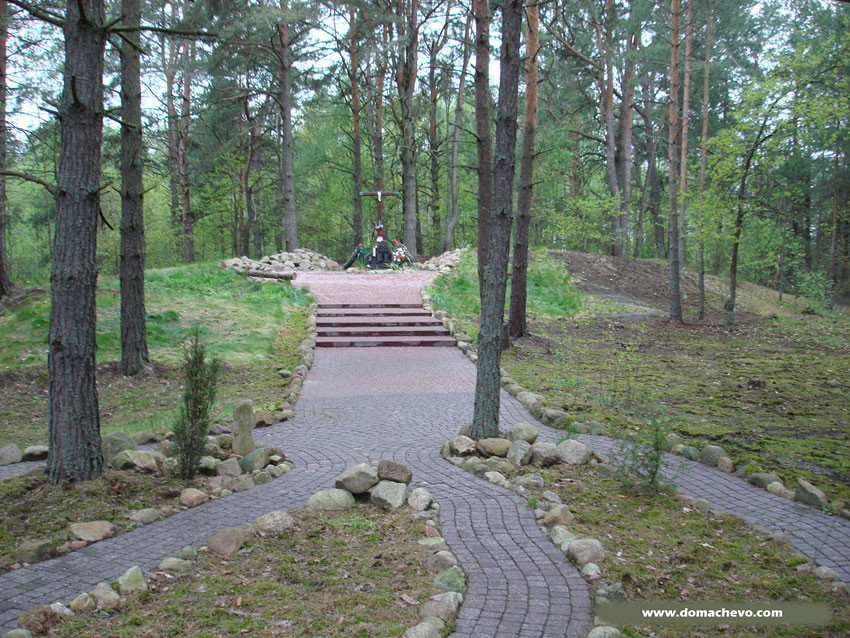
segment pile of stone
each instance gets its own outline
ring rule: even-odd
[[[546,467],[557,464],[583,465],[592,461],[596,464],[605,460],[590,451],[587,446],[577,440],[567,439],[557,444],[537,441],[539,431],[533,424],[522,422],[513,426],[502,436],[475,441],[468,436],[471,425],[465,426],[456,438],[444,444],[441,450],[441,455],[452,463],[476,474],[482,475],[491,482],[503,485],[506,479],[499,470],[509,471],[518,466],[534,464]]]
[[[22,452],[17,444],[11,444],[0,448],[0,467],[14,463],[46,460],[48,453],[48,447],[43,445],[35,445],[26,447]]]
[[[449,251],[417,264],[417,267],[424,270],[437,271],[441,273],[447,273],[458,266],[464,254],[466,249],[458,249],[453,251]]]
[[[262,257],[257,261],[245,256],[223,261],[221,265],[224,269],[230,269],[240,273],[252,271],[259,271],[275,273],[280,273],[288,271],[316,271],[339,270],[340,266],[337,262],[325,256],[310,250],[300,248],[290,252],[283,252],[276,254]]]

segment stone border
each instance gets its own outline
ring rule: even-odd
[[[837,500],[830,503],[823,491],[804,479],[798,480],[794,490],[787,489],[775,471],[747,474],[754,462],[735,464],[722,447],[704,441],[701,450],[694,446],[686,446],[680,435],[670,434],[666,440],[669,452],[737,476],[775,495],[820,509],[829,515],[835,515],[850,520],[850,504]],[[505,369],[501,367],[501,384],[504,390],[523,404],[533,417],[545,425],[558,429],[625,440],[630,437],[613,437],[599,424],[573,424],[571,415],[565,411],[546,407],[543,396],[527,390],[510,377]],[[478,358],[477,349],[473,346],[471,337],[458,329],[453,318],[445,311],[433,309],[428,285],[422,289],[423,306],[436,317],[457,341],[457,346],[471,362],[476,363]]]

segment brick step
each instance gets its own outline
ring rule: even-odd
[[[359,337],[382,336],[448,336],[450,332],[441,326],[368,326],[367,325],[354,327],[320,327],[318,331],[318,337]]]
[[[321,303],[317,305],[319,310],[326,309],[356,309],[379,308],[411,308],[422,309],[422,304],[411,303],[407,304],[401,303],[357,304],[351,304]]]
[[[370,317],[393,316],[420,316],[431,317],[431,312],[421,308],[352,308],[330,309],[319,309],[317,313],[317,318],[328,317],[356,317],[361,316]]]
[[[350,317],[317,317],[317,328],[332,327],[380,326],[396,327],[399,326],[443,326],[440,321],[430,316],[354,316]]]
[[[409,337],[399,336],[391,337],[318,337],[316,347],[414,347],[418,346],[441,347],[451,347],[456,345],[455,339],[443,336],[429,337]]]

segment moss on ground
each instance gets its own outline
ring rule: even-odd
[[[652,635],[661,638],[732,636],[768,636],[772,638],[813,638],[846,636],[850,630],[850,605],[846,595],[831,592],[827,584],[808,572],[797,571],[796,567],[806,561],[796,555],[792,547],[765,540],[740,520],[723,515],[705,514],[675,496],[637,493],[612,478],[600,478],[590,466],[559,466],[537,470],[546,480],[548,488],[556,492],[576,516],[569,530],[579,537],[599,538],[607,552],[601,568],[607,582],[622,583],[627,600],[684,602],[693,601],[809,601],[826,603],[833,610],[833,622],[826,627],[670,627],[654,626],[622,628],[625,635],[635,637]],[[507,473],[509,478],[528,473],[529,467]],[[539,491],[533,490],[529,493],[534,497]]]
[[[191,636],[195,638],[244,635],[267,636],[322,636],[330,638],[401,636],[407,627],[417,622],[419,608],[410,604],[407,599],[422,602],[439,591],[423,564],[428,552],[415,542],[424,534],[424,524],[413,521],[408,512],[386,513],[366,504],[344,513],[318,513],[307,510],[292,510],[297,526],[286,533],[253,539],[239,554],[223,561],[220,556],[202,553],[189,574],[158,582],[155,590],[128,598],[120,611],[108,616],[102,613],[81,615],[62,624],[59,636]]]

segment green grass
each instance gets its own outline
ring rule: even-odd
[[[297,366],[297,347],[305,335],[304,320],[310,298],[302,289],[279,283],[263,284],[217,268],[214,262],[148,271],[146,275],[146,304],[149,353],[154,364],[151,371],[136,378],[124,378],[115,362],[120,358],[120,289],[117,277],[100,277],[98,291],[98,387],[102,431],[171,430],[181,397],[179,372],[185,339],[198,326],[211,354],[220,358],[223,363],[213,417],[226,420],[239,400],[253,399],[256,409],[273,409],[285,384],[276,374],[276,368]],[[5,308],[0,324],[0,445],[15,443],[21,446],[45,442],[47,426],[47,392],[46,343],[50,309],[47,294],[41,294],[14,308]]]
[[[541,251],[537,251],[531,256],[527,278],[527,309],[530,314],[569,317],[580,312],[583,296],[570,281],[569,273]],[[459,266],[450,273],[437,277],[430,290],[433,308],[449,313],[456,320],[461,329],[477,340],[480,305],[476,255],[469,250],[463,257]],[[510,303],[510,279],[509,275],[506,305],[506,313]]]

